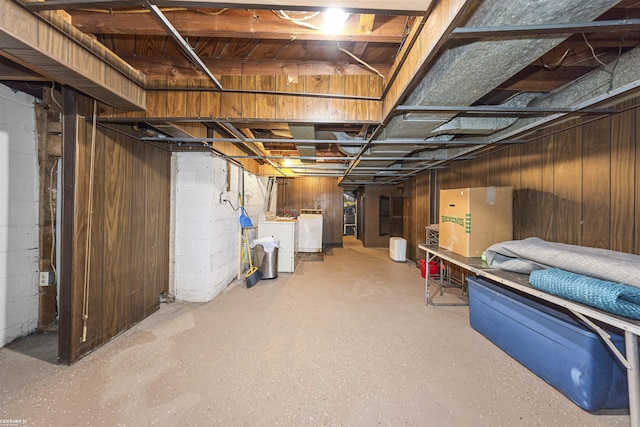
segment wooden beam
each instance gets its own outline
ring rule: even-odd
[[[370,14],[361,14],[360,17],[359,24],[359,28],[358,28],[360,32],[365,34],[369,34],[373,32],[376,15]]]
[[[253,61],[235,60],[203,59],[203,61],[215,75],[290,75],[294,69],[296,75],[372,75],[373,72],[357,64],[318,62],[308,62],[300,63],[292,61]],[[176,80],[191,79],[198,80],[207,78],[202,73],[195,69],[193,65],[183,57],[143,56],[121,56],[124,60],[146,74],[147,81],[152,80]],[[388,64],[369,64],[385,75],[390,69]]]
[[[372,20],[366,23],[368,31],[361,31],[362,21],[359,15],[351,15],[339,34],[331,34],[318,30],[299,25],[277,16],[270,11],[244,10],[228,10],[218,14],[184,10],[180,11],[165,10],[163,13],[180,34],[184,37],[208,37],[249,39],[304,40],[345,40],[361,42],[400,43],[405,26],[406,18],[398,16],[384,16],[377,20],[378,25],[374,28]],[[107,13],[84,11],[73,11],[72,22],[77,28],[86,33],[99,34],[107,34],[166,35],[166,31],[144,9]],[[318,27],[322,27],[322,17],[317,17],[315,21],[311,20],[307,22]]]
[[[277,2],[262,0],[233,0],[221,1],[199,0],[158,0],[153,3],[163,7],[210,8],[236,8],[272,10],[311,11],[324,10],[328,7],[340,8],[352,13],[369,13],[377,11],[397,15],[421,15],[425,10],[425,0],[406,0],[391,4],[384,0],[333,0],[328,3],[324,0],[281,0]],[[36,0],[34,1],[23,1],[25,6],[34,11],[60,9],[107,8],[130,7],[137,4],[142,4],[142,1],[111,0],[52,0],[42,1]]]
[[[0,44],[4,56],[9,56],[30,65],[33,69],[62,83],[73,87],[107,104],[126,110],[137,110],[144,109],[145,101],[145,92],[140,83],[144,81],[144,77],[120,60],[120,68],[113,63],[107,62],[105,58],[115,56],[100,44],[90,40],[78,41],[60,29],[36,15],[29,12],[11,0],[0,0]],[[127,68],[131,71],[126,76],[123,70]],[[86,44],[93,44],[91,49]],[[71,26],[68,31],[74,31]],[[95,53],[102,52],[104,56]]]
[[[582,67],[572,66],[570,67],[563,67],[553,71],[548,71],[541,67],[528,67],[518,74],[505,82],[496,89],[507,90],[531,92],[549,92],[586,74],[596,68],[594,67]]]
[[[44,76],[5,58],[0,55],[0,80],[8,80],[10,81],[14,80],[23,81],[40,81],[47,80]]]

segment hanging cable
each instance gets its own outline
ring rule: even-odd
[[[291,22],[295,24],[315,30],[321,31],[323,28],[306,22],[304,22],[316,16],[321,12],[316,12],[302,18],[294,18],[290,16],[283,10],[272,10],[271,12],[275,14],[279,18]]]
[[[554,71],[558,69],[562,64],[568,55],[572,48],[568,48],[560,59],[553,65],[549,65],[545,63],[543,57],[540,57],[540,61],[543,67],[546,71]]]
[[[53,181],[54,171],[57,170],[58,162],[59,161],[55,160],[50,171],[49,194],[49,207],[51,215],[51,237],[52,237],[50,257],[50,264],[55,277],[57,282],[57,272],[55,260],[56,250],[56,216],[54,210],[54,192],[57,199],[57,190],[53,186]]]
[[[606,69],[607,64],[606,64],[598,58],[596,54],[593,46],[589,42],[585,34],[586,33],[582,33],[583,38],[588,47],[590,48],[593,58],[603,66],[605,71],[610,74],[612,73],[610,71]]]
[[[93,188],[94,180],[95,158],[95,146],[97,122],[97,101],[94,99],[93,108],[93,117],[92,126],[91,147],[89,177],[88,201],[87,216],[87,235],[85,251],[85,264],[84,275],[83,298],[82,318],[83,322],[82,335],[82,343],[86,342],[87,330],[87,321],[89,317],[89,276],[91,264],[91,245],[93,206]]]
[[[358,62],[371,71],[375,73],[382,78],[385,79],[385,76],[382,74],[376,69],[350,52],[345,49],[341,47],[339,42],[337,42],[337,44],[338,50],[348,55]]]

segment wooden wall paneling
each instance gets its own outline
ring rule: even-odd
[[[105,194],[105,169],[106,147],[108,143],[105,132],[97,127],[94,163],[94,181],[92,193],[91,246],[91,251],[89,267],[88,299],[87,340],[79,350],[79,354],[86,352],[106,341],[103,319],[106,305],[104,276],[105,270],[109,266],[105,262],[103,240],[105,224],[104,214],[107,201]],[[87,177],[85,186],[86,192],[83,197],[78,197],[78,206],[79,210],[85,218],[82,223],[85,230],[84,238],[86,239],[86,223],[89,195],[89,180],[91,153],[92,123],[82,121],[84,127],[82,149],[84,153],[83,160],[85,171],[82,175]],[[81,253],[85,254],[85,248],[86,240],[81,239],[78,245],[82,247]],[[81,311],[76,318],[81,318]],[[82,267],[84,272],[84,256]],[[84,274],[79,275],[84,279]],[[83,294],[79,293],[81,299]]]
[[[90,155],[91,151],[92,125],[84,118],[92,115],[92,100],[78,96],[68,109],[74,112],[73,124],[70,117],[65,117],[65,157],[74,152],[73,163],[65,158],[63,205],[63,280],[60,325],[60,361],[70,364],[158,308],[158,289],[166,290],[168,286],[169,246],[169,232],[170,153],[134,140],[114,130],[97,127],[96,136],[96,151],[94,159],[94,174],[89,281],[89,306],[86,342],[82,342],[84,279],[88,227]],[[161,272],[148,281],[148,270]],[[160,196],[149,203],[149,196],[155,192]],[[65,106],[71,97],[65,90]],[[73,168],[73,180],[68,176],[69,168]],[[74,136],[77,120],[78,137]]]
[[[74,296],[71,318],[73,325],[71,340],[73,345],[72,354],[73,360],[86,348],[98,340],[101,334],[101,307],[96,307],[96,303],[90,304],[87,322],[87,340],[89,344],[82,343],[84,282],[86,273],[88,228],[88,215],[89,179],[78,180],[75,189],[75,203],[76,215],[74,221],[75,227],[74,246],[75,250],[74,269],[74,278],[72,292]],[[75,173],[79,176],[88,177],[90,169],[89,165],[91,130],[86,121],[79,117],[77,118],[76,163]],[[89,270],[89,285],[95,287],[100,294],[101,282],[96,282],[94,273],[98,269]],[[95,317],[91,316],[92,310],[96,313]],[[80,106],[79,111],[87,111]],[[96,233],[91,233],[93,238]],[[103,141],[97,141],[96,145]]]
[[[509,150],[509,155],[507,159],[505,175],[507,176],[506,184],[504,185],[513,187],[512,213],[513,229],[512,227],[514,238],[517,235],[516,230],[520,229],[521,216],[517,215],[516,207],[522,206],[523,200],[520,199],[523,195],[521,191],[522,187],[522,165],[523,147],[519,145],[516,145]]]
[[[228,118],[243,118],[242,103],[243,94],[236,92],[230,92],[232,91],[222,93],[222,100],[220,110],[221,117]],[[242,89],[242,76],[222,76],[220,80],[221,86],[228,90]]]
[[[256,116],[265,118],[266,119],[272,119],[276,117],[276,94],[258,94],[256,97]],[[276,87],[275,76],[262,76],[257,76],[256,85],[256,89],[259,91],[275,91]]]
[[[540,201],[541,205],[542,228],[540,237],[545,240],[555,241],[554,204],[554,171],[555,139],[549,130],[544,130],[541,136],[541,153],[542,157],[541,172],[542,183],[541,187],[542,197]]]
[[[345,78],[345,95],[362,96],[369,96],[368,78],[365,79],[366,76],[347,75]],[[368,118],[368,101],[350,99],[345,101],[345,119],[350,120],[358,120],[362,118]]]
[[[143,310],[145,317],[157,310],[159,295],[157,284],[161,282],[160,265],[161,259],[159,255],[162,247],[162,241],[159,236],[162,223],[160,218],[162,199],[160,190],[158,184],[161,180],[161,169],[158,164],[161,153],[157,150],[151,150],[147,149],[147,162],[153,167],[147,168],[145,176],[145,200],[144,215],[146,220],[144,222],[144,240],[146,243],[147,256],[144,265],[143,273],[145,281],[147,284],[144,289],[144,306]]]
[[[305,119],[327,120],[330,116],[330,103],[329,98],[310,97],[306,97],[304,115]],[[306,82],[305,92],[310,93],[328,93],[330,88],[330,83],[329,76],[315,75],[310,76],[305,76],[305,84]]]
[[[640,254],[640,173],[637,172],[640,170],[640,108],[636,107],[635,110],[635,146],[636,147],[635,154],[635,159],[634,170],[636,179],[634,184],[635,190],[634,198],[635,200],[635,205],[634,236],[634,249],[633,253]]]
[[[471,169],[472,174],[472,181],[468,187],[486,187],[492,185],[489,180],[489,176],[490,164],[488,156],[482,156],[475,162],[470,162],[473,166],[470,168],[464,168],[467,169]]]
[[[105,188],[105,198],[111,202],[106,205],[105,214],[105,258],[109,264],[105,271],[105,301],[112,303],[105,306],[104,318],[106,331],[109,336],[113,336],[124,328],[124,319],[128,319],[128,307],[124,308],[124,301],[128,290],[130,267],[129,252],[127,248],[129,234],[123,231],[130,231],[130,211],[131,207],[130,192],[125,184],[130,178],[131,172],[127,164],[127,153],[115,136],[107,151],[105,171],[106,175]]]
[[[378,122],[382,121],[382,100],[375,100],[370,102],[369,100],[367,109],[368,115],[367,119],[373,121]],[[370,96],[379,98],[382,94],[383,84],[383,79],[376,75],[371,75],[369,78],[369,92]]]
[[[323,244],[331,246],[342,246],[343,222],[343,189],[338,186],[338,178],[320,178],[319,186],[321,190],[320,204],[323,211]]]
[[[334,121],[340,121],[344,120],[345,116],[345,100],[342,98],[333,98],[330,100],[329,111],[329,118]],[[329,78],[329,92],[332,94],[336,94],[341,95],[345,93],[345,80],[344,76],[338,75],[331,75]]]
[[[343,189],[339,187],[337,178],[321,177],[302,177],[293,179],[277,179],[278,189],[277,214],[283,216],[285,209],[292,209],[299,214],[302,209],[323,209],[323,246],[340,246],[342,242],[343,222]]]
[[[146,117],[166,117],[168,112],[167,106],[168,98],[168,92],[165,90],[147,90],[146,101]]]
[[[276,98],[276,117],[284,120],[299,118],[301,111],[304,111],[304,98],[301,96],[296,96],[278,95]],[[287,76],[276,76],[276,91],[281,92],[303,92],[304,88],[304,76],[297,77]]]
[[[430,198],[429,194],[431,184],[430,179],[431,173],[428,171],[416,175],[413,185],[413,207],[414,225],[413,223],[414,232],[412,238],[416,251],[413,259],[426,259],[426,253],[418,249],[418,245],[426,242],[426,226],[430,225]]]
[[[131,271],[129,279],[129,312],[128,325],[134,324],[145,318],[145,289],[150,283],[145,275],[145,264],[148,257],[146,253],[147,243],[145,239],[146,205],[145,192],[146,194],[147,162],[147,152],[150,146],[140,142],[130,142],[127,146],[131,164],[131,227],[129,241],[130,246],[129,250],[131,263]]]
[[[358,106],[358,102],[353,99],[345,99],[344,106],[344,115],[345,119],[353,119],[357,116]],[[344,85],[345,95],[358,95],[358,85],[357,87],[355,76],[344,76]]]
[[[200,92],[200,112],[197,116],[201,117],[210,118],[215,118],[220,117],[221,108],[222,96],[221,92],[213,90],[208,91]]]
[[[581,245],[600,248],[608,248],[610,244],[611,195],[611,117],[606,117],[598,120],[585,123],[582,131],[583,147],[582,224],[582,236]]]
[[[190,117],[200,117],[202,113],[201,109],[202,97],[202,93],[198,90],[186,91],[186,109],[185,116]],[[186,81],[186,86],[189,88],[198,89],[202,86],[200,80],[192,79]]]
[[[379,204],[380,196],[387,196],[389,197],[399,195],[396,187],[388,186],[365,186],[364,206],[365,210],[364,217],[364,221],[366,228],[362,237],[362,242],[365,247],[384,247],[389,245],[389,235],[380,236],[379,231],[379,224],[380,208]]]
[[[634,188],[635,181],[634,170],[636,153],[635,114],[633,108],[613,116],[611,120],[611,128],[612,132],[611,141],[611,202],[614,207],[611,218],[611,236],[610,249],[623,252],[634,253],[633,241],[630,237],[629,232],[633,227],[636,218],[635,209],[639,209],[636,205]],[[635,105],[636,99],[620,104],[619,109],[629,108]]]
[[[530,237],[542,237],[543,223],[543,219],[542,210],[543,206],[542,171],[542,160],[543,142],[541,138],[537,137],[522,146],[521,151],[521,160],[520,187],[513,191],[519,195],[514,202],[513,214],[514,222],[514,239],[522,239]],[[509,156],[513,155],[511,150],[508,151]]]
[[[403,205],[403,232],[402,237],[406,239],[406,257],[410,260],[415,260],[418,252],[417,245],[418,240],[417,225],[417,218],[415,209],[416,205],[415,201],[416,183],[415,177],[404,182],[402,194],[405,196],[402,201]]]
[[[464,188],[465,184],[465,180],[464,169],[462,169],[462,162],[457,164],[453,165],[446,170],[445,179],[443,183],[441,180],[441,184],[446,183],[446,186],[439,186],[439,189]]]
[[[508,150],[501,150],[491,154],[488,159],[489,164],[488,169],[489,176],[488,178],[489,182],[493,185],[500,186],[504,186],[506,181],[508,183],[506,167],[507,159],[507,154]]]
[[[168,80],[167,83],[167,115],[170,117],[183,117],[187,116],[187,107],[189,91],[179,90],[171,90],[179,85],[184,86],[183,82],[176,80]]]
[[[554,241],[570,244],[580,244],[581,238],[580,231],[582,197],[582,144],[580,127],[573,127],[554,134],[555,144],[554,187],[554,194],[555,198],[553,215],[556,226],[554,236]]]
[[[63,87],[61,91],[62,97],[62,124],[63,128],[62,137],[63,145],[62,164],[61,225],[61,255],[60,282],[59,320],[58,362],[69,364],[73,361],[73,353],[77,344],[77,340],[72,339],[74,327],[77,323],[73,318],[73,308],[75,296],[74,283],[76,275],[75,232],[76,211],[75,206],[76,166],[77,162],[76,143],[77,135],[76,131],[77,109],[75,92]]]
[[[243,93],[241,97],[242,109],[242,117],[257,117],[256,93]],[[243,90],[248,90],[255,91],[257,87],[257,80],[256,76],[242,76],[242,84],[241,86]]]
[[[159,265],[160,276],[154,284],[154,298],[155,310],[159,309],[159,295],[169,290],[169,271],[170,255],[169,251],[170,241],[170,216],[171,194],[171,154],[157,149],[152,149],[153,153],[156,160],[153,164],[155,168],[152,170],[158,171],[159,179],[153,182],[154,186],[153,192],[157,194],[160,201],[157,205],[159,212],[158,216],[160,225],[158,236],[159,242],[155,249],[158,251],[156,264]]]

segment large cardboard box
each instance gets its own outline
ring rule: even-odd
[[[466,257],[478,257],[492,244],[503,241],[512,240],[513,233],[512,216],[512,187],[478,187],[474,188],[440,190],[439,232],[439,246]]]

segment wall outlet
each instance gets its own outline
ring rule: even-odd
[[[40,272],[39,277],[39,286],[49,286],[50,284],[49,282],[50,272]]]
[[[225,204],[223,203],[229,202],[229,198],[228,194],[227,194],[223,192],[223,193],[220,194],[220,204]]]

